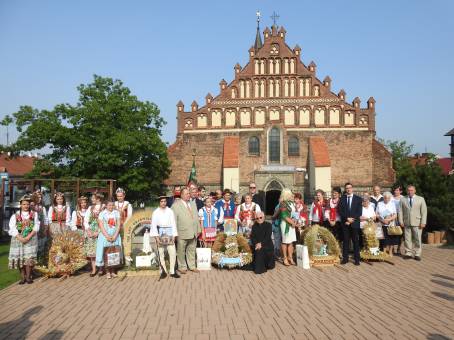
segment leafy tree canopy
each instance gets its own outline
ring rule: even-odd
[[[401,185],[405,192],[407,185],[411,184],[415,186],[418,194],[425,198],[428,208],[428,220],[429,230],[454,227],[454,176],[448,176],[444,175],[440,166],[436,161],[436,156],[430,153],[426,154],[427,160],[424,164],[412,165],[409,158],[412,154],[413,150],[413,145],[409,145],[404,141],[387,141],[385,144],[391,152],[393,157],[393,166],[396,172],[396,185]]]
[[[40,176],[44,173],[51,177],[71,177],[109,179],[117,179],[117,184],[127,190],[129,199],[148,200],[152,193],[159,193],[163,180],[167,178],[170,170],[170,163],[167,157],[166,145],[161,139],[161,129],[165,123],[158,108],[154,103],[138,100],[121,81],[95,75],[92,83],[78,86],[79,99],[76,105],[64,104],[57,105],[51,110],[40,110],[24,105],[13,115],[19,135],[11,150],[15,152],[42,149],[50,151],[36,163],[31,176]]]

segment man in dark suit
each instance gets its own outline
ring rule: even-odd
[[[362,198],[353,194],[353,187],[351,183],[345,183],[345,192],[340,201],[339,206],[339,211],[341,218],[343,235],[342,260],[341,264],[345,264],[348,263],[350,239],[352,239],[354,252],[354,261],[355,265],[360,265],[360,259],[359,238],[360,230],[360,217],[362,214]]]

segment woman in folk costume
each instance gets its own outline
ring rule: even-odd
[[[71,225],[71,230],[75,231],[79,231],[82,234],[84,234],[84,221],[88,208],[88,198],[84,196],[80,196],[82,197],[79,197],[77,203],[76,210],[72,212]]]
[[[292,214],[295,210],[293,200],[294,199],[293,194],[290,189],[285,188],[281,191],[279,214],[281,234],[282,236],[282,242],[281,247],[284,265],[288,266],[296,264],[293,260],[293,242],[296,242],[296,233],[295,229],[297,225],[297,221],[292,218]]]
[[[40,222],[40,226],[38,234],[38,256],[37,254],[38,262],[40,263],[44,262],[46,257],[46,248],[48,236],[48,220],[46,212],[46,208],[42,205],[42,194],[40,190],[36,190],[32,195],[31,200],[31,210],[35,212],[38,216]]]
[[[205,247],[209,247],[211,248],[216,238],[217,228],[218,223],[223,223],[223,210],[219,211],[213,206],[211,196],[204,199],[205,206],[198,211],[199,220],[202,232],[198,237],[199,241],[204,241]]]
[[[295,193],[294,196],[294,203],[295,209],[294,214],[292,218],[297,221],[296,231],[297,241],[299,243],[301,243],[300,234],[302,230],[308,223],[308,218],[307,207],[304,203],[302,194],[300,193]]]
[[[342,232],[341,224],[341,220],[338,208],[340,200],[341,193],[341,189],[338,187],[333,188],[331,198],[327,201],[325,209],[325,227],[331,231],[331,232],[339,241],[343,239]]]
[[[98,235],[100,231],[99,228],[98,219],[100,214],[105,208],[102,202],[103,197],[101,193],[96,193],[92,195],[92,205],[89,207],[84,215],[84,225],[85,237],[84,246],[86,258],[90,260],[91,266],[91,271],[90,276],[93,277],[96,275],[96,257],[97,243]]]
[[[57,192],[54,196],[53,205],[49,209],[48,215],[50,236],[58,234],[63,232],[69,229],[70,227],[71,218],[70,207],[66,205],[66,201],[63,193]]]
[[[223,199],[218,200],[215,204],[215,207],[218,211],[218,220],[219,220],[221,212],[223,209],[224,223],[226,219],[234,219],[235,215],[235,204],[233,200],[231,198],[231,193],[229,189],[225,189],[223,193]],[[221,222],[218,226],[220,231],[224,231],[224,227],[222,223]]]
[[[31,272],[37,258],[38,244],[37,234],[39,230],[40,223],[38,214],[30,209],[30,199],[27,195],[20,199],[20,211],[11,216],[9,224],[9,234],[11,237],[11,242],[9,256],[9,269],[19,269],[22,278],[19,284],[23,284],[26,282],[30,284],[33,283]]]
[[[325,218],[324,213],[326,205],[326,203],[324,200],[324,191],[320,189],[319,188],[316,192],[315,198],[312,204],[311,205],[309,212],[309,221],[311,225],[316,224],[323,225],[324,220]]]
[[[132,215],[132,208],[131,204],[127,201],[125,199],[125,190],[119,187],[116,191],[116,195],[117,201],[115,201],[115,209],[119,211],[120,215],[121,223],[121,229],[123,229],[123,226]]]
[[[256,213],[261,212],[261,209],[259,205],[252,201],[252,197],[249,193],[244,196],[245,202],[240,205],[235,214],[235,218],[238,222],[238,232],[243,233],[247,239],[250,235],[252,229],[252,225],[254,224]]]
[[[121,247],[122,244],[120,234],[120,229],[121,219],[119,211],[115,209],[115,205],[113,201],[108,201],[106,205],[106,209],[99,214],[98,222],[100,230],[97,241],[96,254],[96,266],[101,268],[105,267],[104,258],[104,248],[112,246],[117,246]],[[117,277],[116,270],[109,268],[105,268],[100,270],[100,276],[107,270],[107,279]]]

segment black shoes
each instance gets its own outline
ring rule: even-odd
[[[359,266],[360,265],[360,261],[355,261],[354,264],[355,266]]]
[[[342,260],[341,263],[341,265],[344,265],[348,263],[348,260]]]
[[[33,280],[31,279],[27,279],[26,282],[28,284],[32,284],[33,282]]]
[[[175,272],[174,274],[170,274],[171,277],[174,278],[180,278],[181,276]]]
[[[26,281],[27,280],[24,279],[20,280],[18,284],[21,285],[22,285],[26,283]]]
[[[421,261],[421,257],[420,256],[416,256],[413,258],[417,261]]]
[[[412,257],[408,255],[404,255],[403,258],[405,260],[411,259]]]
[[[163,271],[164,272],[161,272],[159,280],[164,279],[167,277],[167,273]]]

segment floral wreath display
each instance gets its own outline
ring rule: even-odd
[[[389,255],[379,249],[379,241],[376,235],[376,225],[371,218],[369,219],[363,228],[364,249],[360,251],[360,256],[362,260],[369,261],[385,261],[389,259]]]
[[[340,249],[338,242],[332,233],[326,228],[315,224],[303,231],[302,236],[303,244],[307,246],[311,265],[333,265],[339,263]]]
[[[216,265],[220,268],[239,268],[252,262],[252,252],[247,239],[240,233],[233,234],[219,233],[212,247],[212,263]]]
[[[34,267],[46,277],[67,277],[73,274],[78,270],[84,267],[87,263],[86,256],[84,250],[84,237],[77,231],[65,231],[63,233],[53,236],[51,245],[47,255],[48,257],[48,263],[47,267],[43,266]]]

